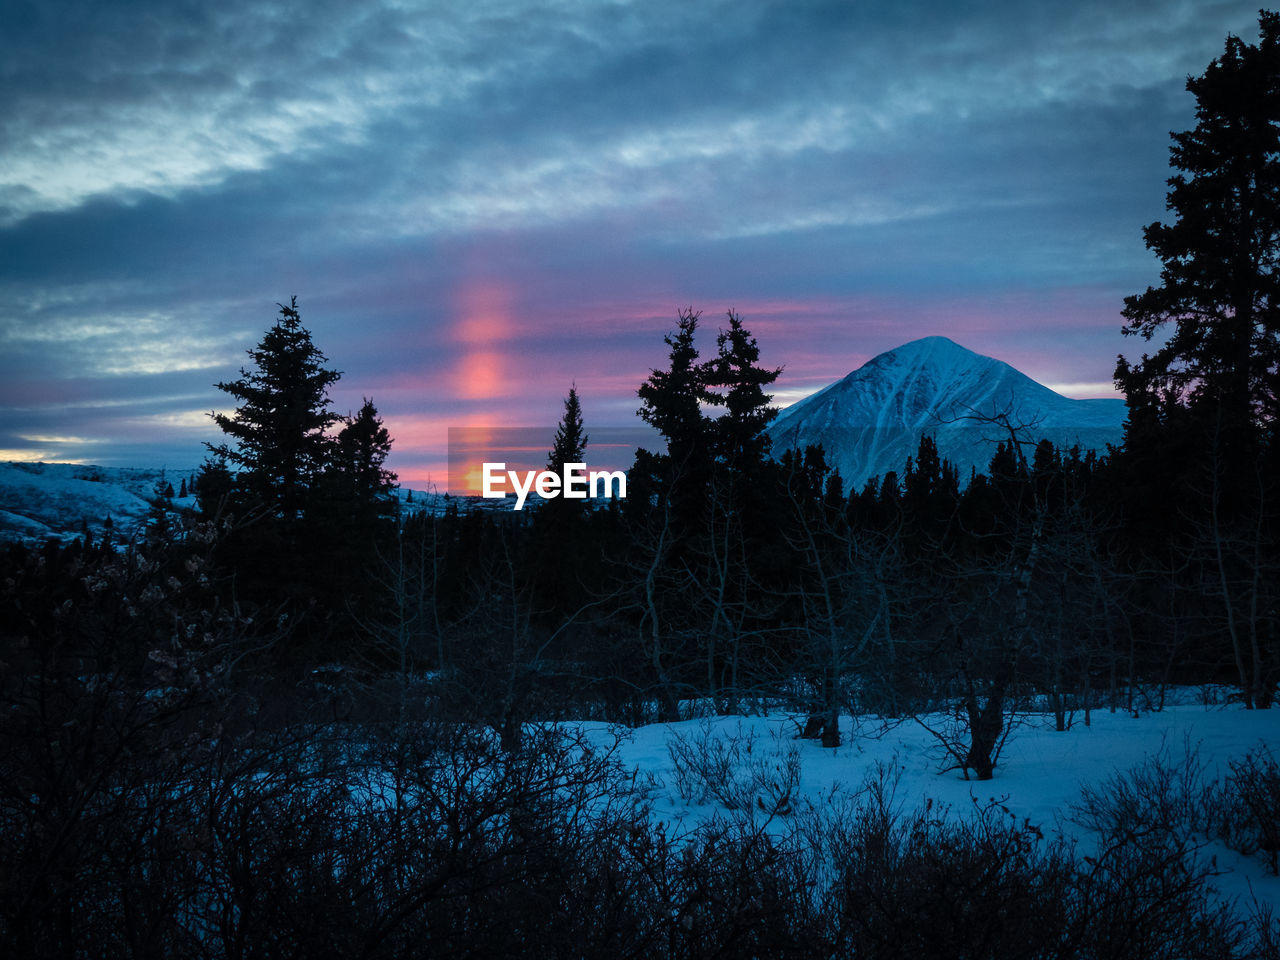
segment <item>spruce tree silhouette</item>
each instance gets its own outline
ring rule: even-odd
[[[205,444],[216,457],[236,468],[235,490],[251,503],[266,507],[272,516],[287,523],[299,519],[307,507],[316,481],[331,459],[333,440],[325,433],[339,418],[330,408],[328,388],[341,377],[339,372],[327,368],[325,355],[313,344],[310,332],[301,323],[295,296],[288,306],[280,304],[280,317],[254,349],[247,351],[256,369],[241,369],[240,378],[215,385],[240,403],[233,414],[211,413],[213,420],[235,443]]]
[[[1174,223],[1152,223],[1144,229],[1145,242],[1162,262],[1161,284],[1124,300],[1125,333],[1150,339],[1173,325],[1164,345],[1134,364],[1120,357],[1115,378],[1134,406],[1158,407],[1165,401],[1213,407],[1232,431],[1252,424],[1275,423],[1280,407],[1280,258],[1280,14],[1261,11],[1259,43],[1255,46],[1229,35],[1222,56],[1210,63],[1204,74],[1187,80],[1187,90],[1195,95],[1197,124],[1192,130],[1172,134],[1171,164],[1177,172],[1169,181],[1166,207],[1174,213]]]
[[[580,402],[576,390],[576,385],[572,385],[564,403],[564,415],[557,429],[552,448],[548,453],[547,470],[559,473],[566,463],[583,463],[588,437],[583,430],[583,420]]]
[[[349,504],[352,514],[362,519],[373,520],[390,514],[395,509],[391,497],[397,475],[385,468],[385,461],[390,452],[392,440],[372,400],[366,397],[358,414],[344,418],[344,425],[337,435],[333,451],[332,464],[334,497],[339,501]]]

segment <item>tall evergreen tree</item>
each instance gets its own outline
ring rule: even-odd
[[[535,531],[531,561],[533,582],[546,624],[555,631],[563,626],[565,618],[582,605],[585,597],[586,584],[600,568],[598,558],[591,555],[598,546],[591,543],[587,529],[590,512],[583,509],[585,501],[559,496],[542,501],[531,522]],[[566,463],[583,463],[588,439],[584,426],[581,404],[574,384],[564,400],[564,413],[547,456],[546,469],[559,474]]]
[[[229,505],[236,480],[227,464],[225,455],[215,455],[205,460],[193,481],[191,490],[197,499],[197,506],[202,517],[209,519],[216,517]]]
[[[954,466],[939,454],[934,436],[922,433],[915,457],[907,460],[903,473],[901,499],[905,512],[907,533],[913,540],[913,546],[927,543],[940,544],[960,501],[958,474]]]
[[[1280,678],[1280,630],[1275,613],[1277,557],[1280,448],[1275,434],[1280,414],[1280,14],[1261,11],[1257,45],[1229,36],[1223,54],[1186,85],[1196,99],[1196,127],[1173,135],[1167,208],[1174,213],[1173,223],[1152,223],[1144,232],[1147,245],[1162,261],[1161,284],[1125,300],[1125,334],[1166,337],[1162,346],[1133,365],[1120,357],[1115,379],[1126,394],[1130,410],[1121,469],[1129,473],[1120,485],[1130,542],[1159,562],[1162,556],[1178,557],[1167,577],[1188,616],[1220,649],[1204,653],[1234,673],[1246,706],[1269,706]]]
[[[582,463],[589,438],[584,431],[581,407],[575,385],[572,385],[564,402],[564,415],[557,429],[552,448],[548,454],[547,469],[558,473],[566,463]]]
[[[1149,338],[1173,325],[1164,345],[1134,364],[1120,358],[1115,377],[1132,405],[1159,414],[1162,399],[1207,405],[1233,430],[1276,421],[1280,399],[1280,276],[1276,275],[1280,254],[1280,14],[1264,11],[1260,15],[1260,41],[1256,46],[1230,35],[1221,57],[1211,62],[1202,76],[1188,79],[1187,88],[1197,99],[1195,128],[1172,135],[1171,164],[1176,169],[1166,200],[1175,222],[1150,224],[1144,231],[1146,244],[1162,261],[1161,285],[1125,299],[1125,333]]]
[[[683,532],[696,526],[705,503],[706,488],[711,474],[712,451],[711,420],[703,413],[702,405],[710,399],[704,380],[704,371],[695,342],[700,313],[687,308],[679,313],[676,331],[663,337],[669,348],[669,364],[666,370],[653,370],[637,392],[643,404],[638,415],[658,430],[667,441],[666,455],[656,456],[642,450],[637,455],[637,472],[651,471],[657,474],[660,497],[671,502],[675,529]]]
[[[702,412],[701,404],[708,399],[698,352],[694,340],[701,314],[690,309],[679,312],[676,331],[663,337],[669,348],[669,365],[667,370],[654,370],[637,391],[643,405],[638,412],[641,418],[659,430],[667,442],[669,456],[678,463],[691,459],[705,457],[709,430],[708,421]]]
[[[372,400],[366,397],[358,414],[344,418],[344,425],[335,439],[333,455],[333,471],[336,475],[335,492],[339,498],[349,500],[360,513],[385,514],[397,476],[383,466],[391,448],[392,440]]]
[[[781,368],[761,367],[758,344],[735,311],[729,310],[728,327],[718,330],[716,356],[702,365],[701,375],[708,402],[724,411],[709,424],[713,457],[710,534],[718,543],[710,545],[710,563],[718,580],[733,579],[740,586],[738,597],[746,608],[755,591],[745,585],[752,582],[774,580],[779,575],[782,552],[776,549],[778,532],[786,521],[776,465],[769,460],[770,439],[765,429],[778,413],[767,390],[781,373]],[[718,603],[733,591],[719,590]]]
[[[212,418],[234,443],[206,444],[216,457],[237,468],[236,483],[237,491],[251,501],[266,506],[274,517],[287,521],[296,520],[306,508],[316,480],[329,461],[333,442],[326,432],[339,418],[330,408],[328,389],[341,375],[326,366],[327,358],[314,344],[309,331],[302,326],[295,296],[288,306],[280,305],[280,317],[255,348],[248,351],[255,369],[241,369],[240,378],[215,385],[240,403],[233,414],[213,413]]]
[[[759,367],[759,347],[737,313],[730,309],[728,313],[729,327],[719,331],[717,338],[718,355],[703,366],[702,379],[706,387],[723,389],[723,393],[711,392],[707,396],[711,403],[724,407],[724,414],[715,420],[713,430],[718,458],[732,470],[749,472],[767,457],[771,445],[765,429],[779,412],[771,404],[772,396],[764,392],[781,374],[781,368]]]

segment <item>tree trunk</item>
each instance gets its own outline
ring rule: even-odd
[[[1008,676],[1003,671],[993,680],[985,703],[980,703],[973,681],[969,681],[969,690],[966,705],[970,728],[970,748],[966,758],[966,767],[974,771],[980,781],[992,779],[996,759],[995,755],[1003,732],[1003,703],[1008,684]]]

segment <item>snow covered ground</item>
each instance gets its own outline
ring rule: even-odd
[[[825,749],[816,741],[795,739],[804,718],[791,715],[710,718],[647,726],[626,733],[619,755],[626,768],[636,770],[636,789],[651,801],[653,816],[667,822],[669,835],[685,832],[732,809],[672,758],[682,751],[707,758],[728,757],[729,783],[718,792],[732,804],[745,798],[757,817],[766,817],[777,801],[777,786],[798,771],[798,785],[788,804],[789,813],[775,816],[770,828],[785,831],[789,820],[808,803],[819,807],[858,793],[867,781],[887,770],[897,804],[906,812],[930,799],[958,816],[996,799],[1021,821],[1026,817],[1049,835],[1061,832],[1088,850],[1094,835],[1070,818],[1087,785],[1101,786],[1106,780],[1160,754],[1172,765],[1182,765],[1190,746],[1203,768],[1202,782],[1208,784],[1229,773],[1228,762],[1261,745],[1280,748],[1280,710],[1246,711],[1236,706],[1186,704],[1134,715],[1096,711],[1086,727],[1079,716],[1067,732],[1055,732],[1051,717],[1031,716],[1024,720],[1007,743],[992,781],[965,780],[957,771],[939,772],[946,763],[934,737],[912,720],[891,725],[843,718],[841,748]],[[1280,878],[1268,874],[1263,853],[1243,856],[1213,837],[1197,836],[1220,872],[1214,884],[1223,896],[1280,907]],[[604,743],[614,731],[599,725],[591,733]]]
[[[47,539],[69,541],[81,536],[86,525],[97,538],[109,520],[117,537],[127,538],[148,513],[159,486],[171,483],[176,493],[180,492],[183,480],[194,476],[193,472],[166,471],[160,468],[127,468],[61,463],[0,462],[0,540],[11,539],[41,542]],[[174,509],[196,506],[194,497],[174,498],[170,503]]]

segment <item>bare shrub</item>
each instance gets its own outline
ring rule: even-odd
[[[798,750],[793,744],[782,745],[775,739],[771,745],[762,744],[754,729],[743,730],[740,721],[735,734],[717,734],[713,724],[704,724],[696,736],[675,735],[668,739],[668,752],[673,765],[675,786],[682,799],[690,803],[717,802],[730,811],[759,809],[769,815],[785,815],[791,812],[800,777],[800,762]]]
[[[1127,771],[1117,772],[1099,783],[1084,785],[1081,800],[1070,807],[1071,819],[1098,834],[1105,844],[1123,843],[1160,850],[1172,844],[1189,853],[1200,845],[1196,838],[1197,831],[1204,820],[1204,802],[1205,792],[1203,766],[1193,745],[1188,741],[1184,743],[1182,760],[1173,760],[1166,742],[1158,751]]]
[[[1231,957],[1247,955],[1246,924],[1212,895],[1206,870],[1177,845],[1166,847],[1164,857],[1152,857],[1151,848],[1127,843],[1112,844],[1096,857],[1081,857],[1072,844],[1015,815],[1000,802],[974,803],[964,815],[929,801],[905,813],[894,803],[895,770],[882,766],[869,778],[861,794],[828,820],[820,845],[830,881],[824,916],[832,955],[880,958],[990,957],[1002,959],[1076,957],[1142,960],[1190,956]]]
[[[882,780],[861,802],[832,821],[832,865],[835,870],[831,919],[832,937],[840,956],[905,958],[971,956],[1011,958],[1051,956],[1061,951],[1070,937],[1069,900],[1064,894],[1072,876],[1068,852],[1058,844],[1047,843],[1037,827],[1012,815],[999,804],[980,805],[975,801],[969,818],[955,817],[944,807],[928,802],[906,815],[895,810]]]
[[[1244,925],[1231,904],[1222,902],[1213,893],[1214,862],[1203,853],[1206,809],[1203,767],[1193,746],[1185,742],[1182,760],[1174,760],[1165,747],[1134,767],[1082,790],[1082,800],[1070,808],[1073,820],[1097,833],[1097,851],[1083,858],[1081,888],[1084,893],[1082,920],[1099,956],[1170,958],[1186,956],[1233,956],[1245,937]]]
[[[1272,874],[1280,873],[1280,767],[1274,755],[1266,745],[1260,745],[1243,757],[1229,762],[1229,772],[1213,792],[1212,825],[1216,834],[1229,846],[1246,855],[1261,852],[1267,859],[1269,869]]]
[[[778,837],[770,828],[773,818],[759,819],[740,813],[727,820],[715,819],[673,848],[666,862],[667,883],[663,899],[672,919],[667,957],[802,957],[830,955],[825,930],[817,923],[818,897],[810,864],[793,833]]]
[[[1280,960],[1280,921],[1275,918],[1273,908],[1268,904],[1255,904],[1253,913],[1250,919],[1251,933],[1248,956],[1253,960]]]

